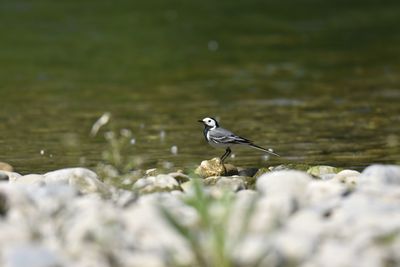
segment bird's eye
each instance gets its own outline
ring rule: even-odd
[[[211,123],[211,120],[206,121],[209,123]]]

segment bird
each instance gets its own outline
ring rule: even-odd
[[[206,117],[201,120],[198,120],[198,122],[203,123],[204,127],[203,133],[206,140],[211,146],[216,147],[225,147],[226,149],[225,153],[220,158],[222,163],[230,155],[232,151],[230,147],[236,145],[245,145],[279,157],[279,155],[269,150],[259,146],[255,144],[250,140],[246,138],[237,135],[230,131],[219,126],[219,124],[217,120],[211,117]]]

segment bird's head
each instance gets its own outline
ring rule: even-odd
[[[202,123],[208,128],[214,128],[219,127],[218,123],[216,119],[209,117],[207,117],[201,120],[198,121]]]

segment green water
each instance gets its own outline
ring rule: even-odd
[[[88,134],[94,121],[105,112],[112,112],[114,128],[132,128],[136,142],[131,148],[132,154],[143,158],[142,169],[172,164],[176,168],[189,168],[204,159],[221,155],[224,151],[211,148],[204,141],[198,119],[209,115],[219,118],[222,125],[266,147],[271,147],[283,157],[264,161],[258,151],[243,148],[233,151],[237,156],[229,161],[241,166],[259,166],[289,163],[326,164],[346,167],[359,168],[375,162],[400,164],[400,1],[253,1],[242,0],[232,1],[17,1],[0,2],[0,100],[0,160],[9,162],[21,173],[40,172],[76,165],[95,166],[101,159],[101,153],[106,147],[102,135],[92,139]],[[176,144],[179,154],[173,155],[169,150]],[[160,138],[160,131],[165,131],[165,138]]]

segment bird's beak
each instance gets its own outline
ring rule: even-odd
[[[198,120],[198,122],[203,123],[203,120]]]

